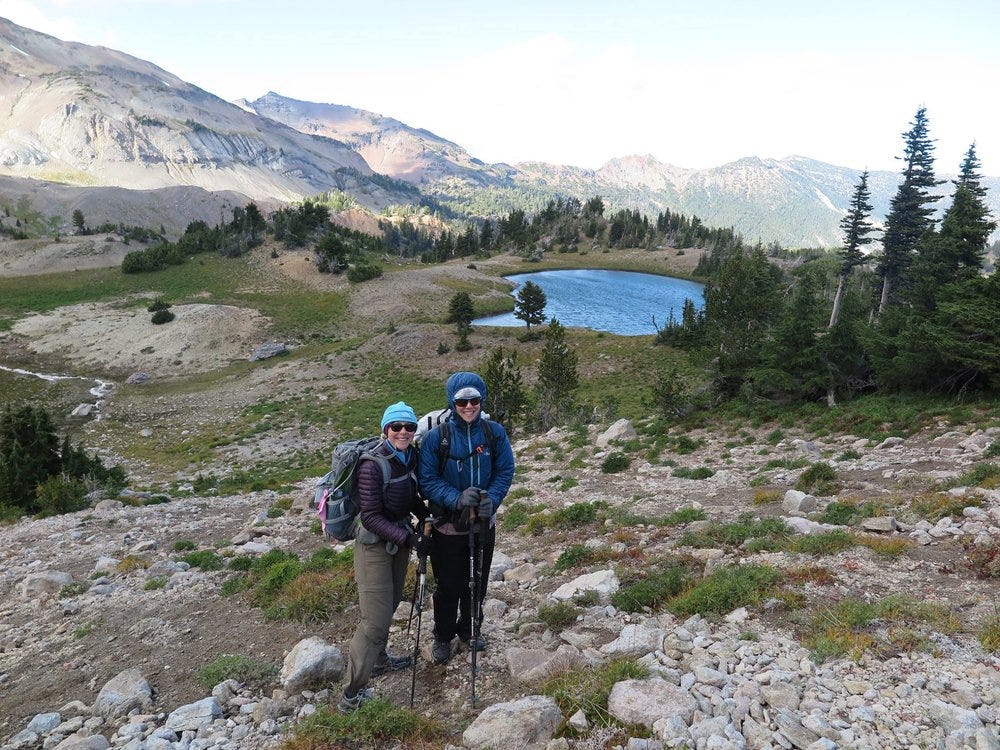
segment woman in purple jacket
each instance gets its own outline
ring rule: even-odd
[[[349,649],[348,683],[338,705],[340,712],[352,712],[374,696],[374,691],[367,687],[370,677],[407,668],[411,663],[411,656],[391,656],[386,650],[392,615],[403,597],[403,587],[411,548],[426,554],[428,541],[416,535],[411,526],[411,514],[421,521],[427,516],[427,510],[417,492],[417,452],[411,446],[417,426],[417,418],[412,408],[401,401],[387,407],[381,421],[383,440],[374,451],[376,459],[363,460],[358,469],[358,494],[361,525],[355,538],[354,563],[361,617]],[[388,461],[390,481],[386,486],[381,464]]]

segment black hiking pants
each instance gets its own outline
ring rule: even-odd
[[[456,635],[468,641],[472,633],[469,576],[469,536],[465,534],[450,535],[436,532],[432,535],[430,555],[436,586],[433,596],[434,628],[433,633],[436,640],[450,643]],[[490,567],[495,545],[496,530],[494,525],[477,535],[477,542],[482,548],[482,571],[478,569],[478,552],[475,556],[479,582],[478,595],[480,610],[486,594]],[[481,627],[482,619],[481,614],[477,625]]]

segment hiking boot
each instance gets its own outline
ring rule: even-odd
[[[475,638],[471,639],[460,636],[459,637],[463,644],[471,651],[473,642],[474,643],[476,652],[482,652],[486,650],[487,646],[486,640],[481,634]]]
[[[444,664],[448,662],[451,656],[451,643],[434,639],[432,647],[432,657],[435,662],[439,664]]]
[[[406,669],[412,665],[412,656],[402,656],[386,655],[385,660],[379,663],[374,664],[371,671],[371,676],[376,677],[388,672],[393,672]]]
[[[345,693],[341,696],[337,707],[339,712],[344,713],[350,713],[358,709],[365,703],[374,698],[375,694],[373,688],[367,688],[360,691],[355,695],[350,697]]]

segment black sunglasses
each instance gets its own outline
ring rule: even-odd
[[[458,398],[453,401],[457,407],[465,407],[469,405],[476,406],[480,405],[482,400],[480,397],[469,398],[471,399]]]
[[[394,432],[399,432],[404,430],[407,432],[414,433],[417,429],[417,424],[415,423],[394,422],[388,425],[389,429]]]

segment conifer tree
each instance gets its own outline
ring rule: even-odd
[[[29,512],[34,512],[36,486],[52,475],[59,473],[61,467],[58,440],[51,417],[46,410],[29,405],[15,410],[8,406],[0,414],[0,506],[7,505],[18,507]]]
[[[541,324],[545,321],[544,309],[547,303],[547,298],[540,286],[529,280],[520,288],[517,295],[514,313],[515,317],[525,322],[530,335],[531,324]]]
[[[470,324],[475,316],[473,303],[470,295],[466,292],[457,292],[451,299],[449,303],[449,312],[446,322],[455,323],[460,327]]]
[[[882,279],[882,289],[878,309],[879,316],[893,300],[898,287],[907,284],[907,273],[920,240],[933,226],[933,202],[939,198],[930,194],[930,189],[941,183],[933,177],[933,142],[929,134],[925,107],[920,107],[909,130],[904,135],[903,180],[891,202],[883,239],[883,255],[877,271]]]
[[[550,322],[545,334],[545,342],[539,362],[536,385],[539,418],[544,429],[551,427],[567,416],[574,402],[574,393],[578,385],[577,365],[579,356],[567,345],[565,328],[554,317]]]
[[[490,353],[483,371],[483,376],[487,386],[488,398],[484,408],[494,419],[503,423],[509,430],[526,405],[527,401],[523,386],[521,371],[517,363],[517,350],[505,351],[501,345]]]
[[[708,345],[717,355],[717,385],[724,395],[736,394],[746,379],[748,371],[761,363],[761,346],[766,340],[771,323],[780,308],[777,301],[777,288],[781,275],[781,271],[767,260],[760,246],[749,252],[740,248],[723,261],[716,276],[710,281],[705,290],[705,327]]]
[[[870,243],[873,239],[867,235],[874,231],[869,219],[872,209],[868,187],[868,172],[866,169],[861,175],[853,193],[847,215],[840,221],[840,228],[844,231],[845,241],[841,256],[842,261],[838,276],[838,284],[828,328],[833,328],[837,321],[847,280],[855,267],[863,263],[864,257],[861,251],[862,246]]]

